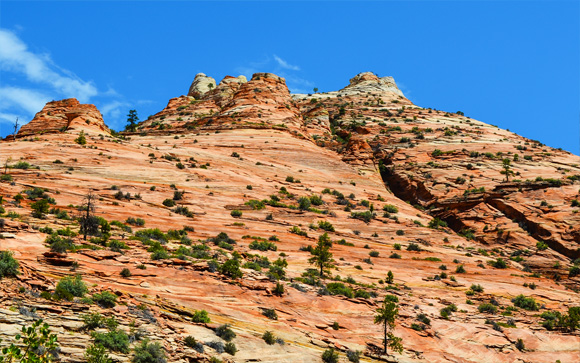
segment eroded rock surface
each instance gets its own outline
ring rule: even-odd
[[[98,109],[92,104],[80,104],[78,100],[73,98],[56,101],[52,101],[47,103],[41,111],[37,113],[31,121],[20,128],[17,135],[19,137],[58,131],[75,130],[103,134],[109,134],[110,130],[105,124],[102,116]]]

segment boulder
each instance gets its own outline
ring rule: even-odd
[[[189,90],[188,95],[194,97],[198,99],[203,95],[211,90],[216,88],[216,82],[214,78],[206,76],[204,73],[198,73],[195,77],[191,85]]]

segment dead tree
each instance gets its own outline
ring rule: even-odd
[[[96,196],[90,190],[85,196],[82,204],[79,209],[81,216],[79,217],[80,231],[83,237],[86,242],[88,235],[94,235],[98,233],[99,229],[99,219],[95,215],[95,206]]]

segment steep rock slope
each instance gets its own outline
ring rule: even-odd
[[[580,360],[578,331],[547,330],[539,313],[565,310],[580,305],[578,293],[579,276],[568,273],[574,258],[557,245],[577,248],[576,215],[572,202],[578,190],[574,155],[540,146],[511,133],[459,115],[419,108],[397,91],[393,81],[364,72],[340,92],[291,96],[281,78],[259,73],[249,81],[229,77],[197,97],[183,96],[171,100],[167,108],[141,124],[139,132],[119,138],[90,136],[85,147],[74,143],[74,134],[43,135],[34,141],[3,141],[0,159],[19,159],[39,168],[10,169],[12,183],[6,177],[0,186],[7,214],[0,248],[11,250],[24,268],[21,276],[0,281],[4,291],[1,332],[12,332],[30,319],[21,306],[32,306],[57,329],[62,340],[64,361],[82,361],[82,350],[92,339],[80,330],[77,311],[95,311],[119,317],[122,329],[130,330],[130,318],[154,340],[161,341],[172,362],[207,361],[213,355],[233,361],[290,361],[319,362],[322,351],[331,346],[341,352],[342,362],[348,349],[365,351],[362,361],[378,360],[375,347],[381,344],[382,329],[372,324],[375,311],[387,294],[397,296],[400,314],[395,335],[402,337],[405,350],[387,360],[405,362],[554,362],[572,362]],[[97,196],[96,214],[113,223],[108,241],[101,236],[85,243],[78,235],[71,240],[78,250],[59,255],[49,251],[47,228],[79,230],[75,222],[64,218],[63,210],[73,217],[90,189]],[[41,291],[53,292],[58,278],[78,272],[94,292],[112,291],[123,304],[111,310],[80,303],[54,303],[38,296]],[[203,342],[216,341],[215,326],[225,323],[233,324],[238,350],[235,357],[206,346],[204,356],[184,345],[188,334]],[[319,279],[309,265],[310,249],[326,231],[330,237],[336,266],[327,278]],[[44,220],[31,216],[33,187],[44,188],[55,204]],[[510,156],[515,178],[533,182],[503,181],[501,156]],[[537,311],[514,307],[512,299],[521,294],[537,301]],[[243,277],[233,278],[224,273],[223,265],[238,259]],[[207,309],[213,324],[191,323],[193,310]],[[548,246],[537,245],[536,232],[516,219],[536,221]],[[267,329],[286,342],[270,346],[260,338]],[[278,320],[267,319],[263,309],[274,309]],[[111,240],[123,241],[128,248],[117,249]],[[282,296],[274,294],[277,283],[285,287]],[[338,293],[334,284],[343,284],[347,293]],[[126,267],[133,274],[127,278],[119,275]],[[118,360],[129,361],[130,355],[118,353]],[[506,268],[492,267],[500,257]],[[470,154],[481,149],[494,155]],[[215,239],[223,231],[230,239]],[[153,232],[148,228],[159,228],[164,235]],[[160,243],[141,237],[149,234]],[[434,216],[448,222],[446,228]],[[555,242],[544,237],[547,230]]]

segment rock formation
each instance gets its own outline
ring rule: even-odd
[[[52,101],[47,103],[40,112],[39,111],[30,122],[22,126],[18,132],[17,136],[27,136],[37,134],[70,130],[83,130],[86,132],[109,134],[110,130],[105,124],[101,114],[97,108],[91,104],[80,104],[78,100],[73,98],[56,101]]]
[[[188,96],[191,96],[195,98],[199,98],[217,86],[214,78],[206,76],[204,73],[198,73],[195,77],[189,89]]]
[[[163,110],[139,124],[139,131],[126,138],[87,138],[89,147],[81,148],[70,134],[45,134],[40,142],[3,140],[0,149],[0,160],[20,158],[0,181],[0,193],[5,211],[1,228],[0,249],[13,251],[22,268],[20,276],[0,279],[0,339],[5,343],[37,314],[54,327],[62,344],[62,362],[81,362],[84,348],[95,340],[80,327],[79,312],[97,312],[120,321],[119,329],[130,332],[140,328],[151,340],[161,342],[170,362],[208,361],[213,356],[226,361],[319,362],[323,351],[333,347],[345,362],[347,351],[362,351],[361,361],[440,362],[580,362],[580,330],[550,325],[549,317],[580,305],[580,157],[455,113],[419,107],[404,97],[390,77],[380,78],[368,72],[355,76],[341,91],[291,96],[283,77],[259,72],[250,79],[227,77],[211,90],[206,76],[196,76],[195,94],[172,98]],[[89,189],[97,196],[97,215],[110,222],[110,231],[87,241],[72,235],[68,253],[50,250],[57,235],[80,231],[77,222],[71,220]],[[80,274],[92,293],[112,291],[121,303],[111,310],[77,300],[73,302],[46,300],[62,275]],[[394,334],[402,338],[403,353],[381,358],[382,328],[373,324],[375,312],[388,294],[397,297],[399,313]],[[49,104],[35,118],[39,133],[59,119],[57,128],[84,124],[83,116],[65,116],[77,106]],[[325,232],[330,237],[335,265],[322,279],[309,262],[311,249]],[[237,335],[235,356],[220,351],[215,328],[229,323]],[[43,219],[32,216],[30,205],[42,197],[55,203]],[[211,323],[191,322],[196,310],[207,310]],[[261,337],[271,330],[282,342],[269,346]],[[203,354],[184,343],[190,335],[203,347]],[[116,352],[114,359],[129,363],[132,354]],[[228,267],[239,264],[242,277],[232,276]],[[516,302],[519,295],[530,299],[527,306]],[[507,176],[503,159],[510,162]]]

